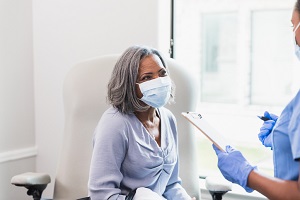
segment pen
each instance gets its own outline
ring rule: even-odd
[[[269,118],[262,116],[256,116],[259,118],[264,121],[271,120]]]

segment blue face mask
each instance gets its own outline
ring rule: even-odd
[[[165,77],[161,77],[138,84],[140,89],[143,96],[140,100],[152,107],[157,108],[161,107],[165,105],[166,105],[169,100],[171,92],[171,88],[172,84],[171,79],[167,76]]]
[[[295,53],[298,59],[299,61],[300,59],[300,48],[296,41],[296,32],[300,25],[300,21],[294,30],[294,41]]]

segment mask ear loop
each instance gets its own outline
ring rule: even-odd
[[[295,34],[300,25],[300,21],[296,27],[293,32],[295,33],[293,34]]]
[[[294,41],[295,45],[297,45],[298,46],[296,38],[296,32],[300,25],[300,21],[296,27],[293,32],[294,34]]]

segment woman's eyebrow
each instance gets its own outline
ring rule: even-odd
[[[139,73],[138,78],[141,78],[148,75],[152,75],[154,73],[150,72],[145,72],[140,74]]]
[[[141,76],[144,75],[154,74],[152,73],[154,72],[145,72],[141,74]]]
[[[144,72],[140,74],[140,76],[147,75],[151,75],[155,73],[153,72]],[[166,71],[166,69],[165,68],[161,68],[158,72],[159,73],[162,71]]]
[[[162,68],[158,71],[161,72],[162,71],[166,71],[166,69],[164,68]]]

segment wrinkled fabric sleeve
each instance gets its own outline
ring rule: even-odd
[[[178,175],[178,163],[177,163],[174,169],[168,184],[165,191],[163,195],[166,199],[179,200],[190,200],[191,198],[187,193],[184,188],[183,188],[181,184],[181,180]]]
[[[181,184],[181,180],[179,176],[179,156],[178,156],[177,157],[177,161],[173,171],[169,180],[165,191],[163,195],[166,199],[179,200],[190,200],[191,198],[187,193],[185,189],[183,188]],[[178,139],[177,126],[176,120],[174,116],[172,115],[171,114],[170,120],[170,124],[172,128],[175,142],[177,150],[177,154],[178,155]]]
[[[111,200],[124,200],[126,196],[121,194],[120,185],[123,176],[120,170],[122,162],[124,159],[127,147],[127,142],[128,140],[125,133],[126,126],[119,117],[112,120],[113,116],[109,115],[102,117],[95,130],[93,142],[93,152],[91,162],[89,180],[89,194],[92,200],[106,199]]]

